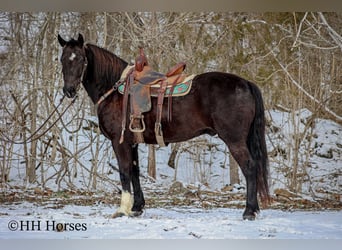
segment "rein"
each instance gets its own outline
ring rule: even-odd
[[[60,113],[59,114],[58,109],[62,103],[65,97],[65,95],[63,95],[63,96],[60,100],[60,102],[55,108],[44,122],[37,130],[30,135],[30,137],[29,137],[23,141],[15,141],[8,138],[3,132],[4,131],[0,131],[3,137],[5,137],[5,139],[3,138],[1,138],[1,140],[7,142],[15,144],[24,144],[32,142],[37,140],[47,133],[62,117],[69,108],[73,105],[76,100],[78,96],[76,95],[74,98],[62,113]],[[58,117],[47,129],[43,131],[40,135],[36,136],[39,131],[44,127],[51,118],[56,111],[58,113]]]
[[[132,69],[136,66],[134,65],[128,65],[123,71],[119,80],[115,83],[113,87],[100,97],[96,104],[95,105],[95,110],[97,111],[99,105],[110,95],[115,91],[117,90],[119,86],[125,82],[126,82],[127,78],[132,72]]]

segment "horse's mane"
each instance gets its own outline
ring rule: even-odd
[[[86,44],[86,51],[88,59],[88,66],[93,67],[93,73],[92,78],[96,83],[109,84],[113,84],[120,79],[121,73],[128,63],[111,52],[105,49],[92,44]]]

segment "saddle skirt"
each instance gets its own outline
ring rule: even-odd
[[[172,94],[173,97],[178,97],[187,95],[190,91],[192,86],[192,81],[195,76],[194,74],[190,75],[182,74],[182,75],[178,81],[173,87]],[[158,97],[158,90],[160,89],[161,85],[161,80],[156,80],[150,84],[149,85],[150,89],[150,93],[152,97]],[[166,81],[167,82],[167,86],[165,94],[165,98],[169,96],[171,91],[173,82],[176,78],[178,76],[171,76],[173,77],[168,77]],[[120,94],[124,94],[125,84],[127,82],[123,82],[118,88],[118,90]],[[138,82],[134,83],[138,85],[143,85],[138,87],[139,88],[143,87],[146,84],[144,84]]]

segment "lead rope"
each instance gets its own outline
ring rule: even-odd
[[[59,114],[58,109],[59,107],[62,103],[65,97],[65,95],[63,95],[63,96],[60,100],[60,102],[55,108],[44,122],[37,130],[30,135],[30,137],[29,137],[23,141],[14,141],[7,137],[3,131],[0,131],[2,136],[2,138],[0,138],[0,140],[11,143],[16,144],[24,144],[32,142],[37,140],[40,138],[50,130],[62,117],[69,108],[73,105],[76,100],[78,96],[76,95],[74,98],[66,108],[61,114]],[[36,136],[36,135],[47,123],[51,118],[55,112],[57,112],[59,117],[45,130],[40,135]]]

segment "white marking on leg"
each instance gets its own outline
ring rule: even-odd
[[[125,191],[123,191],[121,197],[121,203],[119,208],[116,213],[117,214],[123,213],[123,214],[128,216],[130,215],[132,211],[131,210],[133,206],[133,197],[129,192]]]
[[[70,61],[72,61],[76,58],[76,54],[74,53],[73,52],[69,58]]]

